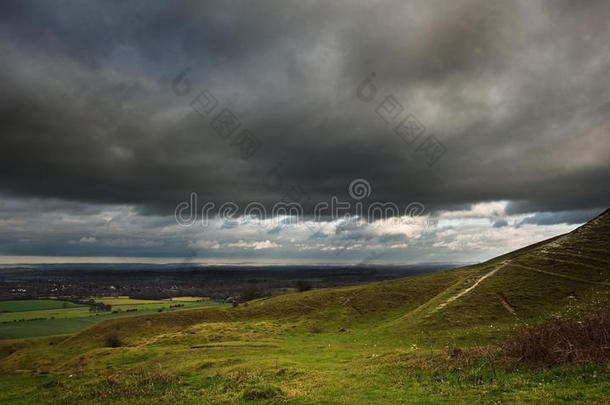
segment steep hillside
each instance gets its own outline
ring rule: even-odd
[[[539,321],[553,315],[568,315],[580,309],[585,309],[592,305],[608,300],[610,288],[610,211],[605,212],[584,225],[569,233],[492,260],[487,263],[486,273],[476,280],[469,280],[446,296],[447,300],[443,304],[429,309],[426,320],[422,323],[422,327],[442,327],[475,325],[497,322],[508,322],[512,319],[523,321]],[[470,288],[473,288],[465,294],[459,295]]]

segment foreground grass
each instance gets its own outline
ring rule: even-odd
[[[145,346],[110,348],[101,348],[75,356],[71,349],[50,338],[39,339],[28,350],[28,354],[16,352],[12,356],[13,365],[35,365],[35,369],[16,369],[0,378],[0,403],[149,403],[153,402],[190,403],[244,403],[254,401],[262,403],[437,403],[442,402],[483,403],[602,403],[610,398],[610,370],[607,365],[569,365],[541,368],[519,363],[507,365],[499,361],[475,357],[467,362],[453,356],[449,341],[447,349],[434,349],[377,341],[361,331],[312,333],[302,325],[284,325],[266,322],[216,324],[202,330],[168,335]],[[37,359],[46,354],[46,362]]]
[[[5,403],[261,403],[512,403],[604,403],[610,400],[610,372],[608,364],[586,365],[564,365],[542,368],[529,364],[509,364],[485,357],[464,361],[452,354],[456,345],[463,349],[502,342],[518,327],[526,323],[494,305],[479,313],[480,321],[460,302],[451,303],[446,312],[431,311],[474,278],[489,271],[489,263],[466,269],[356,287],[314,291],[255,301],[235,308],[216,308],[161,313],[107,321],[73,336],[7,341],[0,345],[0,402]],[[105,339],[112,334],[120,341],[120,347],[106,347]],[[442,322],[449,316],[471,319],[469,326],[458,322]],[[476,293],[487,296],[487,285]],[[529,317],[528,323],[537,323],[537,318]]]

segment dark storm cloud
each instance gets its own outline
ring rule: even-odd
[[[451,2],[184,2],[4,2],[0,7],[0,137],[0,187],[3,192],[27,196],[56,197],[78,201],[134,204],[145,213],[169,213],[194,190],[202,200],[274,203],[296,186],[306,201],[328,200],[332,194],[347,198],[347,186],[353,178],[366,178],[373,186],[372,198],[404,205],[421,200],[429,210],[455,208],[477,201],[510,200],[507,213],[599,208],[608,206],[609,163],[610,45],[610,4],[603,2],[516,2],[459,1]],[[448,149],[432,168],[408,147],[374,111],[380,102],[391,94],[412,114]],[[189,103],[205,87],[218,99],[220,107],[228,107],[261,142],[261,148],[250,159],[243,159],[235,147],[215,134],[208,119],[191,110]],[[375,71],[376,100],[366,104],[356,97],[357,86]],[[192,90],[184,96],[174,94],[171,81],[188,66]],[[264,182],[279,162],[279,182]]]
[[[522,220],[519,225],[526,224],[546,225],[561,224],[563,223],[568,224],[580,224],[590,220],[602,212],[599,210],[575,210],[571,211],[543,212],[539,212]]]

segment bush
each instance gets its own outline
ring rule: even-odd
[[[610,360],[610,304],[578,319],[570,319],[566,320],[554,319],[536,327],[519,329],[514,334],[502,347],[504,354],[524,360],[551,365],[574,362],[579,363],[602,363]]]
[[[308,291],[312,289],[312,286],[310,282],[303,280],[298,280],[296,283],[296,287],[299,292],[301,292]]]
[[[105,342],[105,347],[109,347],[113,348],[120,347],[124,344],[116,334],[111,334],[106,337]]]
[[[258,289],[254,288],[248,288],[246,289],[245,289],[241,296],[241,300],[244,301],[250,301],[259,298],[261,298],[263,295]]]
[[[112,305],[108,304],[105,304],[101,302],[96,303],[94,302],[89,302],[89,312],[110,312],[112,309]]]

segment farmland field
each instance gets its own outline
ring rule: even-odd
[[[39,300],[17,300],[0,302],[0,312],[19,312],[24,311],[45,310],[67,308],[74,308],[82,305],[55,299],[41,299]]]
[[[20,338],[44,336],[77,332],[103,320],[114,318],[160,311],[190,309],[212,306],[221,306],[226,305],[197,297],[177,297],[173,300],[148,300],[132,299],[128,297],[99,297],[93,299],[97,302],[101,302],[107,305],[112,305],[112,311],[92,313],[87,305],[53,299],[43,300],[20,300],[0,302],[0,338]]]
[[[126,305],[132,305],[153,304],[157,304],[164,301],[160,300],[152,300],[134,299],[124,296],[120,296],[118,297],[91,297],[97,302],[101,302],[108,305],[116,306],[121,305],[121,306]]]

